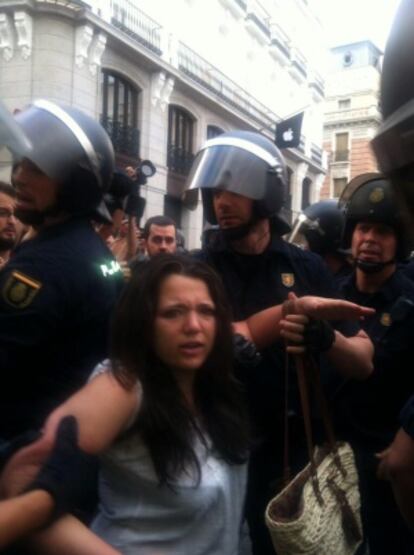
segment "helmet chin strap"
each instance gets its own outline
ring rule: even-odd
[[[385,262],[372,262],[366,261],[356,258],[354,261],[355,266],[359,269],[366,274],[375,274],[380,272],[389,265],[395,264],[396,262],[395,258]]]

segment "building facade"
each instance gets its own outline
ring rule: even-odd
[[[379,106],[380,64],[382,53],[370,40],[336,47],[331,50],[330,64],[326,78],[326,99],[324,123],[324,138],[323,147],[328,154],[328,169],[321,193],[321,198],[338,198],[349,180],[362,173],[378,171],[376,161],[369,142],[375,134],[381,121]]]
[[[140,191],[146,202],[144,218],[163,213],[172,216],[183,230],[190,248],[198,246],[203,225],[202,207],[199,199],[192,199],[195,210],[190,210],[182,198],[183,187],[194,155],[207,138],[234,129],[259,130],[273,140],[277,122],[294,113],[306,110],[299,148],[285,149],[290,183],[286,204],[288,216],[292,217],[306,205],[318,199],[325,173],[322,149],[322,128],[324,85],[320,63],[323,48],[321,28],[308,3],[303,0],[292,0],[288,6],[281,0],[246,1],[242,0],[174,0],[34,0],[2,0],[0,7],[0,97],[11,111],[22,108],[38,97],[75,106],[100,120],[112,138],[120,167],[137,165],[140,159],[151,159],[158,171]],[[6,178],[10,163],[3,151],[0,160],[0,175]]]

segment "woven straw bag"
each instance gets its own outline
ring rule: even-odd
[[[314,455],[316,470],[316,480],[320,494],[315,494],[315,484],[310,463],[274,498],[268,504],[265,515],[267,525],[271,534],[274,547],[278,555],[353,555],[362,540],[362,528],[360,516],[360,499],[358,487],[358,478],[352,449],[348,443],[337,443],[337,452],[343,472],[338,467],[338,462],[329,450],[315,448]]]
[[[312,358],[301,355],[295,357],[308,452],[310,463],[288,483],[289,449],[287,410],[287,400],[285,410],[285,482],[287,486],[269,502],[265,512],[265,519],[272,538],[273,544],[278,555],[353,555],[361,544],[363,536],[360,512],[360,496],[358,484],[358,476],[353,451],[348,443],[336,442],[332,424],[320,381],[320,373]],[[314,448],[312,434],[309,401],[309,380],[313,384],[321,413],[328,441],[328,447]],[[288,356],[286,362],[286,377],[288,365]]]

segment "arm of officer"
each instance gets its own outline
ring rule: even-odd
[[[72,415],[76,418],[78,425],[78,443],[80,448],[88,454],[97,454],[109,447],[120,432],[128,426],[138,411],[141,400],[141,389],[136,385],[128,389],[122,386],[110,372],[105,372],[97,376],[69,399],[52,412],[45,424],[42,437],[33,443],[17,452],[10,460],[6,466],[1,476],[0,491],[4,496],[11,497],[19,494],[34,480],[42,466],[49,456],[56,442],[56,436],[59,424],[65,416]]]
[[[16,495],[32,483],[53,448],[59,423],[65,416],[72,415],[77,419],[79,427],[79,446],[87,453],[98,453],[109,447],[119,433],[129,425],[139,409],[141,401],[141,390],[137,384],[128,388],[121,385],[111,373],[107,371],[97,376],[51,414],[45,425],[42,438],[15,454],[6,467],[2,476],[2,490],[9,496]],[[29,538],[40,552],[79,555],[87,555],[97,553],[112,555],[118,552],[113,550],[75,519],[63,517],[44,532]],[[12,477],[11,482],[7,477]]]
[[[414,530],[414,397],[411,397],[402,410],[400,415],[400,419],[402,427],[397,433],[392,444],[384,451],[377,455],[380,460],[378,468],[378,478],[383,479],[390,480],[396,501],[401,513],[409,526]]]
[[[42,490],[34,490],[26,493],[12,499],[5,500],[0,502],[0,549],[2,549],[7,545],[36,530],[42,526],[51,518],[54,506],[54,502],[50,494]]]
[[[372,314],[374,310],[370,308],[361,306],[351,302],[339,299],[333,299],[311,296],[298,297],[290,295],[288,308],[290,313],[301,314],[318,319],[335,320],[359,320],[365,316]],[[254,314],[243,321],[235,322],[233,325],[234,330],[252,340],[259,349],[264,348],[270,345],[281,338],[281,323],[284,318],[283,305],[276,305]]]
[[[104,555],[120,555],[120,552],[101,539],[75,517],[71,515],[66,515],[54,523],[45,530],[37,533],[31,537],[31,541],[33,541],[37,552],[43,555]]]
[[[245,320],[234,325],[234,329],[254,342],[259,349],[264,348],[281,338],[295,344],[287,349],[293,354],[300,354],[304,352],[303,337],[305,326],[309,321],[309,317],[319,320],[358,320],[373,313],[373,309],[365,307],[343,300],[309,296],[299,298],[290,293],[286,309],[293,314],[287,317],[283,316],[283,305],[278,305],[255,314]],[[339,371],[347,377],[357,379],[364,379],[369,376],[372,371],[373,346],[367,335],[361,330],[351,337],[347,337],[337,330],[334,330],[330,347],[326,352],[329,359]]]
[[[409,526],[414,530],[414,440],[402,427],[397,433],[393,442],[388,449],[378,455],[380,462],[378,470],[378,477],[383,479],[390,480],[396,501],[401,513]]]

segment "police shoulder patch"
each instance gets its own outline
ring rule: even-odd
[[[16,308],[25,308],[30,305],[42,286],[42,283],[18,271],[13,271],[7,279],[5,285],[3,286],[2,293],[4,300],[10,305]]]
[[[293,286],[295,282],[295,277],[293,273],[282,273],[281,275],[281,279],[284,286],[289,288]]]

